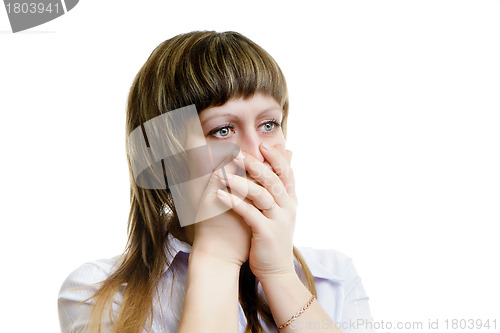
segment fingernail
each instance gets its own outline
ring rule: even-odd
[[[219,179],[224,185],[228,185],[226,179],[222,178],[224,177],[219,177]]]
[[[263,149],[267,150],[268,151],[272,150],[272,147],[269,146],[263,143],[261,144],[263,145],[261,145]]]
[[[220,189],[218,189],[217,192],[218,195],[222,197],[228,197],[228,193],[227,193],[224,191]]]

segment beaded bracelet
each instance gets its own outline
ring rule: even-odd
[[[278,328],[279,330],[288,326],[305,311],[316,298],[314,295],[313,295],[306,305],[302,308],[285,323]]]

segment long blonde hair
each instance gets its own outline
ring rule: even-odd
[[[278,65],[268,53],[249,39],[236,32],[198,31],[179,35],[165,41],[155,48],[134,79],[128,98],[126,122],[127,137],[133,130],[147,121],[165,113],[194,103],[198,111],[209,107],[222,105],[234,97],[249,97],[258,91],[273,96],[284,110],[282,127],[286,137],[286,121],[288,113],[288,95],[285,79]],[[113,321],[113,332],[138,333],[152,324],[153,301],[162,273],[172,262],[167,262],[166,251],[172,250],[168,240],[168,234],[187,242],[185,231],[180,225],[169,188],[157,190],[138,187],[133,176],[129,157],[131,207],[128,220],[128,239],[126,249],[116,270],[103,282],[91,299],[94,305],[90,319],[91,332],[100,332],[106,314],[111,318],[111,305],[116,294],[123,290],[123,299],[120,312]],[[250,269],[247,261],[241,266],[239,282],[239,300],[247,320],[246,332],[265,332],[258,319],[258,313],[271,327],[275,325],[270,308],[257,292],[256,279]],[[316,295],[314,280],[311,273],[298,249],[294,245],[293,254],[300,264],[311,293]]]

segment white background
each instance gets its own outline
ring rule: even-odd
[[[113,256],[124,251],[129,203],[129,182],[125,151],[125,103],[132,80],[153,49],[164,40],[180,33],[195,30],[237,30],[262,46],[278,61],[287,78],[291,102],[288,146],[294,153],[292,162],[298,183],[299,209],[295,238],[295,245],[338,249],[353,259],[369,296],[375,321],[422,321],[425,327],[429,319],[496,319],[499,327],[500,272],[498,263],[500,208],[500,0],[341,1],[278,1],[227,2],[149,1],[86,1],[60,18],[24,32],[12,34],[5,10],[0,8],[0,54],[1,176],[2,180],[0,253],[3,314],[2,332],[58,332],[56,299],[60,285],[70,272],[84,262]],[[397,332],[389,328],[379,332]]]

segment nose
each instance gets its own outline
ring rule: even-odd
[[[238,144],[241,150],[257,159],[262,162],[265,160],[259,149],[261,142],[262,144],[262,139],[257,132],[253,131],[245,131],[244,135],[242,135]]]

